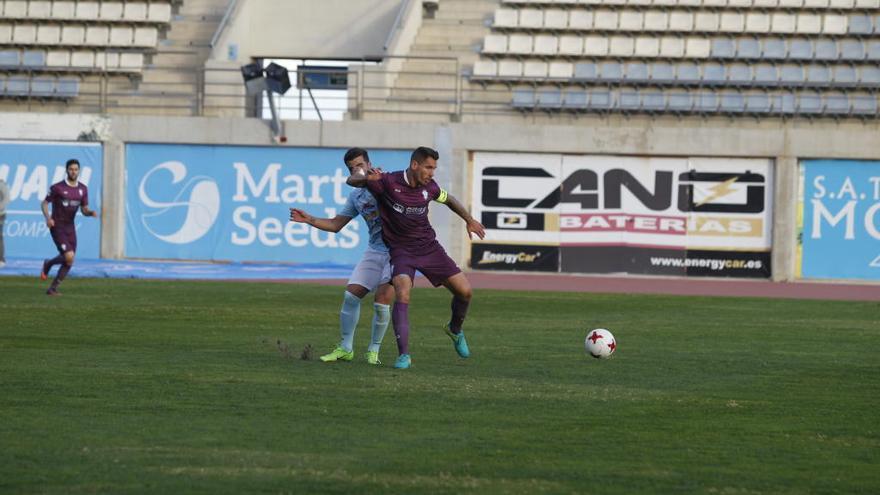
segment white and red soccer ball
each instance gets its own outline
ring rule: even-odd
[[[595,358],[605,359],[611,357],[615,351],[617,346],[615,339],[611,332],[606,329],[599,328],[588,331],[585,341],[585,347],[588,354]]]

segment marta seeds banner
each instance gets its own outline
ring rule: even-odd
[[[289,207],[299,207],[318,217],[334,217],[345,203],[351,188],[344,183],[349,173],[342,160],[345,149],[317,148],[140,144],[127,144],[126,238],[125,253],[127,257],[193,260],[276,261],[296,263],[325,263],[353,265],[359,260],[368,241],[368,229],[361,218],[354,219],[337,234],[320,231],[305,224],[289,222]],[[408,165],[410,152],[385,150],[369,150],[372,164],[390,171],[402,169]]]
[[[68,159],[75,158],[81,163],[79,180],[88,187],[90,209],[101,212],[102,178],[102,164],[103,154],[101,144],[61,142],[0,142],[0,178],[6,181],[10,194],[10,202],[7,206],[7,217],[3,226],[6,256],[18,257],[51,258],[57,253],[41,210],[41,203],[45,198],[51,185],[65,179],[65,164]],[[99,258],[101,232],[101,220],[96,218],[85,218],[78,212],[75,222],[77,233],[77,257],[81,259],[92,259]]]
[[[772,198],[772,161],[763,159],[668,158],[539,154],[478,153],[473,156],[473,201],[475,212],[491,234],[492,241],[521,246],[558,246],[560,250],[560,270],[564,272],[665,274],[705,276],[767,277],[770,273]],[[471,267],[480,268],[481,255],[485,250],[480,243],[473,243]]]
[[[801,162],[801,195],[802,227],[801,234],[802,250],[800,272],[806,278],[880,280],[880,161],[809,160]]]

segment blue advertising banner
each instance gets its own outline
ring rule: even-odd
[[[803,202],[803,214],[801,275],[806,278],[855,279],[880,280],[880,161],[809,160],[801,162]]]
[[[126,219],[125,256],[131,258],[356,264],[368,243],[368,231],[362,219],[353,220],[338,233],[323,232],[304,224],[289,222],[289,207],[299,207],[316,216],[332,218],[340,211],[352,189],[344,183],[349,173],[342,160],[346,149],[189,145],[129,144],[126,148]],[[388,171],[402,169],[408,164],[410,151],[369,150],[371,163]]]
[[[57,253],[41,210],[41,203],[45,198],[51,185],[65,179],[65,164],[68,159],[75,158],[81,163],[80,181],[88,187],[90,208],[100,212],[101,206],[103,159],[102,145],[91,143],[15,142],[0,142],[0,177],[9,187],[10,201],[6,208],[6,220],[3,226],[6,257],[39,258],[54,257]],[[78,213],[75,223],[77,232],[77,258],[99,258],[101,227],[99,219],[84,217]]]

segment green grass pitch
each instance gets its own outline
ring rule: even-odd
[[[460,360],[440,328],[448,317],[449,296],[445,290],[415,289],[410,309],[412,369],[401,373],[390,368],[397,352],[390,328],[380,355],[386,366],[374,368],[363,361],[373,306],[363,305],[354,362],[329,364],[299,358],[308,343],[316,357],[335,346],[342,288],[301,284],[186,282],[68,279],[61,298],[44,297],[45,283],[23,278],[0,278],[0,493],[481,493],[704,493],[731,494],[880,493],[880,303],[527,292],[476,291],[466,326],[473,358]],[[613,360],[595,360],[584,354],[583,341],[588,328],[609,327],[620,344]],[[290,357],[279,350],[278,340],[289,346]]]

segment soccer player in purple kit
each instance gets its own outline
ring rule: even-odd
[[[451,317],[445,328],[459,357],[468,358],[470,353],[462,327],[472,295],[472,289],[466,277],[436,239],[436,235],[428,219],[428,206],[431,201],[443,203],[466,221],[468,235],[476,234],[482,240],[485,235],[484,226],[473,218],[459,201],[440,187],[433,179],[439,154],[431,148],[419,147],[412,154],[409,166],[406,170],[388,173],[362,171],[349,177],[347,184],[356,187],[366,187],[378,200],[383,237],[390,250],[393,282],[396,298],[392,311],[392,321],[400,354],[393,368],[405,369],[411,366],[408,344],[409,331],[408,308],[416,270],[422,273],[436,287],[442,285],[452,292]]]
[[[46,280],[52,267],[57,264],[61,265],[46,294],[52,296],[61,294],[56,290],[73,266],[76,251],[77,241],[74,221],[77,211],[81,210],[84,216],[98,217],[98,213],[88,208],[88,190],[86,185],[79,183],[80,163],[75,159],[70,159],[65,163],[66,179],[52,185],[46,197],[41,204],[42,211],[51,235],[59,253],[55,258],[44,260],[40,276],[41,280]],[[52,203],[52,210],[50,216],[49,207]]]

